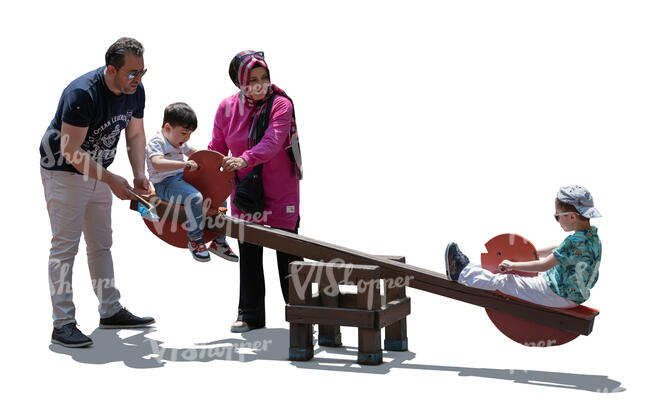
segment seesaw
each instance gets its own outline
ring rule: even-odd
[[[555,346],[564,344],[576,338],[580,333],[555,328],[529,320],[525,320],[513,315],[486,308],[486,312],[495,326],[505,335],[516,342],[530,346]],[[538,259],[537,251],[531,242],[521,236],[512,234],[503,234],[493,238],[486,243],[487,252],[481,255],[481,266],[494,273],[499,273],[498,266],[505,259],[515,261],[529,261]],[[570,309],[547,308],[558,312],[592,320],[600,311],[584,306],[580,306]],[[525,302],[497,291],[498,294],[515,301]],[[523,276],[536,276],[536,273],[514,272]]]
[[[212,202],[208,208],[204,231],[214,235],[221,234],[254,244],[313,260],[317,262],[295,262],[291,264],[290,300],[286,308],[286,319],[290,324],[290,360],[307,360],[313,356],[312,325],[319,324],[319,344],[326,346],[337,346],[341,345],[340,326],[350,326],[359,328],[359,363],[376,364],[381,362],[381,329],[385,328],[385,350],[407,351],[406,317],[410,312],[410,300],[405,293],[406,287],[422,290],[485,308],[492,323],[510,339],[527,346],[557,346],[568,342],[580,335],[590,335],[598,311],[584,306],[570,309],[548,308],[497,293],[469,287],[447,280],[444,274],[406,264],[404,257],[373,255],[313,239],[286,231],[270,228],[225,215],[223,209],[215,208],[231,193],[233,174],[220,170],[222,155],[212,151],[199,151],[192,157],[201,167],[191,175],[186,171],[183,175]],[[160,218],[158,222],[143,220],[149,229],[161,239],[177,247],[187,247],[186,231],[181,226],[186,220],[183,207],[165,202],[151,195],[142,198]],[[482,255],[482,266],[493,271],[501,260],[531,260],[536,258],[536,251],[533,245],[521,236],[505,234],[495,237],[486,243],[487,252]],[[357,293],[341,293],[338,285],[353,284],[357,286]],[[137,211],[142,202],[133,201],[130,208]],[[311,283],[318,283],[318,293],[311,293]],[[380,294],[380,285],[384,285],[384,295]]]
[[[182,179],[201,191],[204,198],[205,214],[207,217],[222,215],[228,210],[219,206],[232,193],[234,172],[226,172],[221,168],[223,155],[217,152],[204,150],[196,152],[190,159],[196,162],[200,167],[194,171],[184,170]],[[137,196],[139,204],[137,209],[143,217],[144,222],[152,233],[167,243],[180,248],[186,248],[188,244],[187,233],[180,228],[185,219],[180,220],[178,214],[184,215],[184,208],[164,201],[153,194],[146,197]],[[217,237],[218,233],[204,229],[204,238],[207,242]],[[154,209],[153,205],[157,206],[155,215],[146,214]]]

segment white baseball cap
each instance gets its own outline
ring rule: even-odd
[[[589,191],[584,187],[577,185],[571,185],[569,186],[561,187],[557,194],[557,199],[562,202],[574,206],[582,216],[589,219],[593,218],[602,217],[598,210],[594,206],[594,201]]]

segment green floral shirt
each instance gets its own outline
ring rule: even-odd
[[[559,264],[543,274],[550,288],[557,294],[579,304],[587,300],[590,296],[590,289],[594,286],[598,279],[601,256],[601,243],[597,233],[597,228],[593,226],[589,229],[578,231],[566,238],[558,248],[554,249],[553,253]]]

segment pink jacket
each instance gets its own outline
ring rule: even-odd
[[[243,179],[256,165],[263,163],[262,175],[265,193],[265,213],[259,217],[252,217],[236,208],[233,203],[234,189],[230,199],[231,215],[246,220],[275,227],[291,230],[295,229],[300,217],[299,210],[299,181],[292,172],[291,162],[284,148],[289,144],[289,134],[293,110],[291,102],[283,96],[277,96],[273,104],[268,127],[260,142],[252,148],[248,149],[248,135],[253,108],[239,102],[238,93],[221,101],[215,116],[212,139],[207,148],[226,155],[230,152],[232,156],[243,158],[249,166],[237,171],[239,179]]]

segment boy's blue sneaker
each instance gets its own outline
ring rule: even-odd
[[[208,251],[212,253],[229,261],[237,262],[239,258],[232,250],[224,238],[216,238],[209,244]]]
[[[206,247],[202,238],[193,241],[191,239],[188,243],[188,248],[192,254],[193,258],[198,261],[202,262],[206,262],[210,261],[210,255]]]
[[[446,272],[448,280],[454,281],[458,281],[458,278],[462,270],[469,264],[469,260],[460,250],[457,244],[452,242],[447,245],[445,256],[446,268]]]

